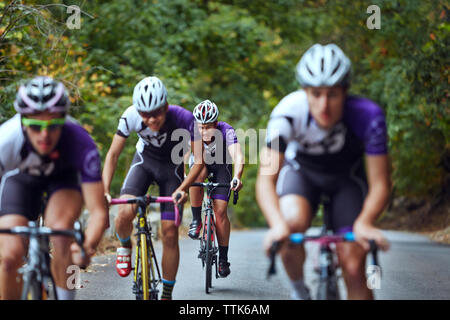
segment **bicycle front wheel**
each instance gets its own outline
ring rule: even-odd
[[[207,214],[206,231],[206,248],[205,261],[206,267],[205,269],[206,271],[205,291],[208,295],[209,291],[209,290],[212,286],[212,272],[213,256],[212,249],[213,251],[212,235],[211,216]]]
[[[320,280],[317,293],[317,300],[340,300],[336,277],[332,276],[328,277],[330,278]]]
[[[23,300],[42,300],[47,298],[47,296],[45,292],[44,291],[42,283],[38,281],[35,272],[30,272],[25,276],[24,277],[24,281],[21,298]]]
[[[136,274],[135,287],[136,300],[149,300],[149,275],[148,256],[148,252],[147,239],[145,234],[140,234],[138,244],[136,250],[136,254],[137,256],[135,270]]]

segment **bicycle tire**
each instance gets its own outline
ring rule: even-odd
[[[206,266],[205,270],[206,270],[205,276],[206,274],[205,285],[205,291],[208,295],[209,291],[209,290],[212,286],[212,258],[213,260],[212,253],[212,243],[211,234],[212,230],[211,223],[211,216],[207,214],[206,231],[206,247],[205,262]]]
[[[43,292],[44,290],[42,284],[37,280],[35,272],[30,272],[27,276],[23,277],[26,279],[23,285],[23,287],[21,297],[22,300],[41,300],[45,297],[46,298]]]
[[[339,300],[339,293],[337,283],[337,279],[333,276],[330,277],[325,279],[320,279],[319,285],[318,287],[316,300]]]
[[[149,300],[149,274],[148,253],[147,238],[146,234],[140,234],[140,248],[139,248],[141,256],[140,262],[141,264],[141,272],[142,298],[144,300]]]

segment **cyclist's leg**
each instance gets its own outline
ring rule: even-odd
[[[305,232],[310,226],[319,201],[320,191],[306,175],[306,173],[295,169],[286,163],[281,170],[279,176],[277,183],[277,192],[280,197],[280,208],[285,220],[288,224],[292,233],[299,232]],[[281,248],[280,253],[286,272],[291,281],[292,289],[291,296],[295,299],[308,299],[309,295],[303,281],[303,266],[306,256],[304,246],[300,246],[287,244]]]
[[[190,200],[193,219],[189,229],[189,236],[194,239],[198,238],[202,225],[201,218],[203,195],[204,197],[204,192],[203,188],[199,187],[190,187],[189,190]],[[207,168],[205,167],[195,181],[196,182],[204,182],[208,174]]]
[[[162,258],[163,292],[161,299],[170,299],[175,282],[179,264],[179,253],[178,228],[175,224],[175,218],[174,203],[161,203],[161,220],[162,242],[163,247]],[[182,182],[183,172],[182,164],[177,165],[165,163],[159,165],[159,168],[155,168],[158,172],[157,180],[160,190],[160,194],[163,196],[171,195]],[[179,215],[183,215],[181,211]]]
[[[45,213],[45,225],[53,229],[73,229],[74,223],[80,216],[83,202],[81,194],[79,189],[71,189],[66,187],[62,189],[55,190],[50,194]],[[73,264],[70,248],[73,239],[61,236],[52,236],[51,241],[53,246],[52,255],[53,257],[51,265],[52,272],[59,300],[69,300],[74,299],[75,292],[74,287],[68,288],[67,280],[70,275],[67,272],[69,266]]]
[[[38,215],[37,209],[41,206],[42,189],[37,178],[23,173],[13,173],[3,175],[0,185],[0,228],[10,228],[16,226],[26,226],[29,220],[36,220]],[[15,235],[0,234],[0,293],[2,299],[20,299],[22,286],[22,279],[18,274],[18,270],[24,262],[27,248],[27,240],[19,236]]]
[[[214,200],[214,212],[216,221],[217,237],[219,246],[229,246],[230,231],[231,227],[230,226],[230,221],[227,214],[228,201],[216,198]]]
[[[203,198],[204,194],[204,192],[203,188],[199,187],[190,187],[189,189],[189,193],[191,205],[193,207],[201,207],[202,205]],[[203,168],[203,169],[196,179],[195,182],[204,182],[208,175],[208,171],[206,167]]]
[[[18,270],[22,265],[24,261],[24,257],[26,256],[26,242],[23,238],[16,235],[12,235],[0,234],[0,253],[1,257],[0,266],[0,295],[2,300],[12,299],[16,300],[20,299],[22,286],[22,278],[19,277]],[[28,223],[28,219],[22,215],[12,214],[8,214],[0,217],[0,228],[10,228],[16,226],[26,226]]]
[[[280,198],[280,208],[283,214],[285,220],[289,226],[291,233],[297,233],[299,232],[304,233],[310,227],[313,215],[310,203],[304,196],[293,194],[288,194]],[[296,280],[303,279],[303,264],[305,260],[305,253],[304,246],[292,245],[289,244],[282,247],[280,251],[280,255],[288,275],[291,280]]]
[[[133,198],[133,197],[145,195],[154,178],[149,169],[151,165],[152,160],[143,153],[136,152],[121,189],[120,194],[120,198]],[[118,213],[114,221],[116,233],[123,247],[131,247],[131,243],[130,238],[133,227],[132,222],[136,215],[136,204],[124,204],[119,206]]]
[[[342,177],[337,181],[338,191],[332,196],[331,209],[333,228],[334,231],[340,233],[350,231],[354,222],[361,211],[367,191],[367,185],[362,163],[355,167],[350,176]],[[366,253],[357,242],[351,243],[346,242],[337,244],[337,251],[338,257],[343,273],[344,280],[347,288],[348,299],[373,299],[373,295],[366,283],[365,271]]]
[[[227,259],[228,250],[231,226],[227,213],[228,202],[230,195],[230,188],[224,187],[220,187],[213,190],[212,197],[214,200],[214,210],[216,221],[217,236],[219,247],[219,262],[223,262],[219,266],[220,271],[225,268],[227,270],[223,274],[229,273]],[[232,164],[216,164],[209,169],[214,173],[214,182],[221,183],[230,183],[232,179]]]

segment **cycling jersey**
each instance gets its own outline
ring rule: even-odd
[[[226,122],[218,122],[213,140],[213,141],[208,144],[204,143],[204,159],[208,173],[212,175],[211,181],[218,183],[230,183],[232,179],[232,160],[228,148],[231,145],[238,143],[234,128]],[[213,190],[211,197],[214,199],[218,199],[228,201],[230,196],[230,189],[228,188],[220,187]],[[191,168],[195,161],[192,153],[189,160],[189,165]]]
[[[164,124],[158,132],[154,132],[144,124],[141,117],[134,106],[129,107],[123,114],[119,121],[117,134],[126,138],[133,132],[137,133],[139,139],[136,145],[136,152],[128,172],[121,189],[121,195],[126,194],[136,196],[145,195],[151,183],[155,182],[159,187],[160,195],[165,196],[170,196],[179,186],[183,180],[183,154],[188,151],[190,141],[201,139],[194,127],[194,118],[191,112],[179,106],[169,105]],[[161,203],[161,219],[166,220],[174,220],[175,218],[173,203]],[[175,148],[181,146],[178,150]]]
[[[86,131],[70,117],[66,117],[66,121],[62,128],[60,139],[54,149],[49,155],[41,156],[35,151],[25,135],[21,125],[21,116],[17,114],[0,127],[0,151],[0,174],[1,178],[0,187],[0,215],[11,214],[20,214],[32,220],[37,218],[43,193],[46,192],[49,197],[56,191],[62,189],[74,189],[80,191],[80,183],[101,182],[101,161],[95,143]]]
[[[344,103],[343,119],[330,129],[321,129],[310,113],[305,90],[300,90],[290,94],[281,100],[272,112],[269,122],[266,142],[270,148],[274,148],[285,153],[286,160],[293,160],[301,166],[319,171],[331,173],[349,171],[354,163],[358,161],[364,154],[371,155],[387,154],[387,138],[385,117],[380,107],[369,99],[353,96],[348,96]]]
[[[234,128],[226,122],[218,122],[216,127],[214,133],[212,140],[209,144],[203,142],[204,148],[204,160],[207,167],[225,164],[232,164],[232,160],[228,148],[231,145],[238,143]],[[194,160],[193,154],[191,154],[189,161],[189,166],[192,167]]]
[[[158,132],[153,131],[144,124],[141,117],[133,105],[126,109],[119,121],[117,134],[123,137],[128,138],[132,132],[136,132],[139,138],[136,147],[137,151],[141,152],[145,149],[151,151],[148,156],[161,160],[167,160],[171,158],[173,148],[183,141],[184,150],[187,150],[189,141],[199,139],[194,133],[194,118],[191,112],[179,106],[169,104],[164,125]],[[177,162],[182,162],[182,155],[177,154]]]
[[[266,142],[268,147],[284,153],[285,161],[280,171],[277,182],[277,194],[281,197],[291,194],[300,195],[307,199],[312,209],[312,214],[316,212],[321,196],[326,195],[329,199],[329,227],[335,232],[343,232],[350,231],[362,208],[368,189],[366,176],[364,168],[363,155],[381,155],[387,153],[387,139],[385,118],[381,109],[373,102],[367,99],[353,96],[348,96],[344,102],[343,117],[336,125],[329,129],[324,129],[319,126],[310,113],[306,93],[302,89],[290,94],[281,100],[272,113],[269,122]]]

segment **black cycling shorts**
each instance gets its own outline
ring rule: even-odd
[[[336,173],[332,174],[315,171],[303,168],[296,168],[293,164],[286,161],[280,171],[277,183],[277,194],[281,197],[292,194],[299,195],[307,199],[312,209],[313,214],[316,213],[322,195],[325,195],[329,200],[328,207],[330,227],[335,233],[343,233],[348,231],[352,231],[353,224],[360,213],[366,196],[368,191],[367,181],[363,161],[359,161],[346,173]]]
[[[171,196],[174,191],[179,187],[183,180],[184,172],[183,163],[176,165],[169,160],[165,161],[155,159],[150,156],[150,151],[144,148],[142,153],[136,152],[134,156],[133,160],[123,184],[120,194],[127,194],[135,196],[141,196],[146,194],[150,185],[155,182],[159,186],[160,196]],[[161,220],[175,220],[174,203],[161,203]]]
[[[212,182],[217,183],[230,183],[232,179],[232,164],[214,164],[212,165],[206,165],[207,171],[208,169],[208,174],[213,174],[212,178],[208,179]],[[230,192],[231,192],[230,188],[224,187],[219,187],[214,189],[211,195],[211,199],[216,199],[223,200],[228,202],[230,197]]]
[[[67,170],[56,175],[44,176],[35,176],[21,172],[18,169],[4,173],[0,183],[0,216],[11,214],[18,214],[24,216],[30,220],[36,220],[43,211],[43,196],[45,191],[49,200],[52,194],[57,191],[63,189],[74,189],[81,192],[81,182],[79,174],[76,170]]]

